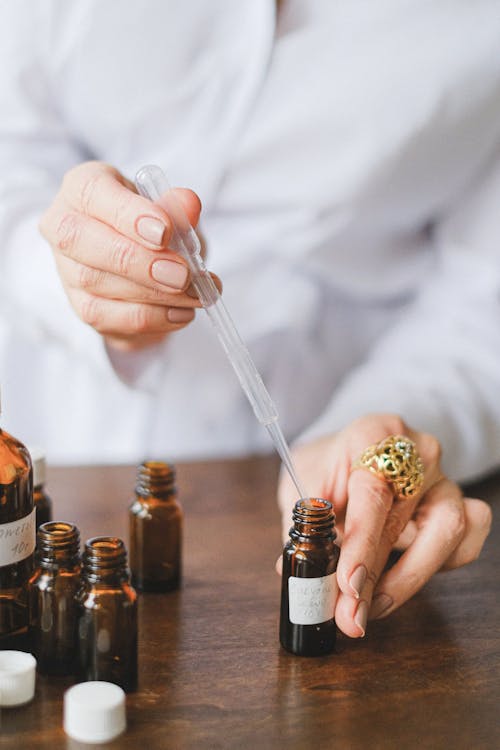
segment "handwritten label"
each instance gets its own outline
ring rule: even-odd
[[[289,619],[293,624],[306,625],[320,624],[333,618],[335,605],[339,590],[335,572],[325,576],[316,578],[305,578],[290,576],[288,580],[289,608]]]
[[[35,551],[36,533],[36,508],[30,514],[16,521],[0,525],[0,567],[16,563],[30,556]]]

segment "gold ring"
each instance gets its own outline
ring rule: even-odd
[[[398,435],[392,435],[376,444],[369,446],[353,464],[352,469],[364,469],[369,471],[389,483],[397,499],[412,499],[421,491],[424,480],[424,468],[423,463],[416,449],[415,443],[407,437]]]

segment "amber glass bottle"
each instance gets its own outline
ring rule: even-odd
[[[334,515],[331,503],[318,497],[298,500],[293,511],[293,525],[289,532],[290,538],[283,550],[283,560],[280,629],[280,641],[283,647],[297,655],[314,656],[330,653],[335,647],[336,630],[334,611],[338,590],[335,572],[340,551],[335,543]]]
[[[33,467],[33,482],[34,488],[33,493],[36,512],[36,526],[37,530],[43,524],[52,520],[52,501],[45,489],[46,473],[46,462],[45,455],[38,449],[30,450]]]
[[[28,623],[28,582],[33,569],[33,555],[35,547],[35,513],[33,504],[32,469],[30,456],[24,445],[4,431],[0,429],[0,649],[26,647],[25,641]]]
[[[135,690],[137,685],[137,596],[129,581],[126,550],[122,540],[112,537],[96,537],[86,542],[83,555],[82,586],[77,598],[79,622],[78,626],[79,656],[78,675],[81,681],[98,680],[113,682],[127,691]]]
[[[135,499],[129,509],[130,537],[130,561],[133,585],[143,591],[166,591],[178,588],[181,581],[182,511],[177,499],[175,483],[175,469],[165,462],[148,461],[143,463],[138,470]]]
[[[32,652],[36,658],[38,671],[43,674],[52,675],[67,675],[74,674],[76,669],[77,641],[77,607],[75,598],[80,586],[79,531],[73,524],[62,522],[47,522],[40,527],[37,534],[37,544],[35,559],[37,566],[29,584],[30,640]]]

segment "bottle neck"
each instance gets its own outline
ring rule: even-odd
[[[95,537],[86,542],[82,560],[84,577],[90,582],[95,583],[101,582],[110,583],[117,583],[129,580],[129,576],[127,565],[127,554],[124,543],[121,539],[114,537]]]
[[[176,492],[175,481],[175,470],[173,466],[164,462],[154,461],[142,462],[138,469],[137,475],[136,492],[139,497],[147,498],[152,496],[160,499],[167,500],[175,496]]]
[[[319,498],[303,498],[298,501],[295,506],[293,512],[293,526],[290,530],[289,535],[294,541],[301,540],[311,541],[318,540],[333,540],[337,537],[334,528],[335,517],[331,502]]]
[[[76,526],[72,524],[63,522],[48,522],[41,525],[37,533],[37,540],[36,559],[39,566],[44,569],[52,569],[62,567],[72,568],[79,564],[79,555],[80,535]]]

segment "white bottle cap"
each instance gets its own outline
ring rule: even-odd
[[[110,741],[119,735],[126,729],[125,694],[123,690],[115,684],[103,681],[90,681],[75,685],[67,690],[64,696],[64,730],[72,738],[78,741],[96,744]]]
[[[46,459],[44,451],[39,446],[27,446],[31,457],[33,468],[33,486],[36,487],[46,482]]]
[[[0,651],[0,706],[4,707],[21,705],[33,700],[35,689],[35,681],[36,659],[30,654],[20,651],[10,650]]]

